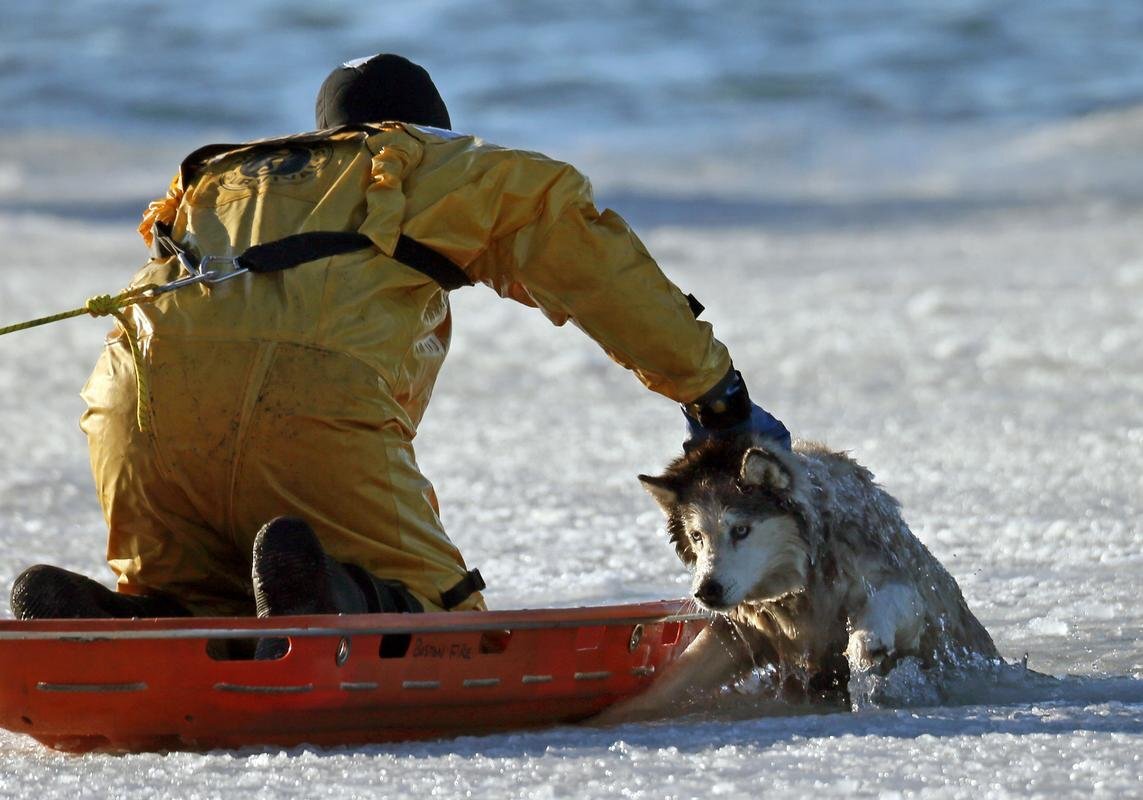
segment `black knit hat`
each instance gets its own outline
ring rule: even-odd
[[[371,57],[348,62],[335,69],[324,81],[317,96],[315,112],[317,127],[323,129],[346,124],[398,121],[450,129],[451,123],[447,109],[427,71],[418,65],[398,55],[380,54]]]

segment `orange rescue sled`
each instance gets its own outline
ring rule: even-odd
[[[707,625],[704,617],[683,610],[694,606],[680,600],[589,608],[421,614],[145,620],[0,621],[0,726],[59,749],[133,751],[227,748],[247,746],[352,745],[483,733],[580,721],[641,690]],[[273,662],[233,656],[261,638],[289,638],[289,653]]]

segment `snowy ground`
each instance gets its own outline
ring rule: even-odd
[[[866,197],[780,206],[728,200],[714,219],[695,203],[647,194],[627,198],[648,246],[679,285],[699,296],[757,398],[800,435],[853,451],[901,501],[914,530],[959,580],[967,599],[1006,656],[1067,680],[1049,690],[982,691],[961,706],[733,720],[694,719],[604,730],[569,729],[353,750],[68,757],[26,739],[0,732],[0,797],[509,797],[910,796],[1143,796],[1143,437],[1143,251],[1136,198],[1073,181],[1067,198],[1056,197],[1033,169],[1024,185],[1032,202],[887,202]],[[665,541],[657,511],[633,477],[661,466],[679,449],[682,419],[671,403],[647,393],[573,328],[554,329],[538,314],[475,289],[455,293],[456,340],[418,443],[422,466],[436,484],[454,538],[491,584],[486,596],[494,607],[576,605],[681,596],[688,579]],[[44,561],[103,577],[101,518],[90,488],[76,394],[95,358],[106,323],[82,319],[0,339],[0,587],[28,564]],[[78,181],[67,228],[60,228],[61,201],[0,170],[1,323],[73,306],[90,294],[120,287],[142,253],[115,201],[80,215],[91,187]],[[139,188],[129,181],[111,194],[129,204]],[[147,184],[161,189],[166,177],[157,171]],[[1099,155],[1115,154],[1104,137]]]

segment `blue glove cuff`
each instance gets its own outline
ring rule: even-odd
[[[713,438],[728,439],[747,434],[754,434],[771,439],[787,450],[792,449],[792,438],[790,432],[782,422],[756,404],[751,404],[751,414],[746,420],[723,429],[713,430],[704,427],[683,408],[687,429],[687,435],[683,445],[684,451],[688,452],[701,443]]]
[[[774,416],[750,401],[747,389],[740,373],[732,369],[715,387],[693,402],[682,406],[687,426],[687,437],[684,443],[684,450],[688,452],[700,443],[711,438],[731,438],[750,433],[774,440],[787,450],[791,449],[791,437],[787,428]]]

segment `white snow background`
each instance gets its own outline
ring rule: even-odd
[[[995,145],[996,163],[1024,162],[1026,201],[995,205],[952,157],[953,195],[976,198],[960,209],[922,198],[899,213],[859,199],[808,203],[794,222],[774,222],[748,199],[735,200],[739,218],[757,213],[757,224],[655,224],[656,217],[697,213],[684,195],[630,202],[650,248],[677,283],[700,296],[756,396],[796,432],[854,452],[902,502],[915,532],[949,568],[1005,656],[1066,680],[1049,689],[983,687],[963,705],[740,720],[694,719],[605,730],[566,728],[436,742],[346,749],[122,756],[57,754],[17,735],[0,734],[0,795],[11,797],[425,797],[434,796],[623,797],[798,796],[825,791],[854,796],[1122,796],[1143,793],[1143,613],[1140,609],[1143,339],[1143,254],[1136,203],[1098,181],[1102,165],[1075,141],[1103,136],[1101,153],[1140,130],[1138,114],[1120,114],[1066,125]],[[682,596],[688,579],[665,541],[658,512],[633,477],[657,469],[679,449],[682,419],[673,404],[647,392],[573,327],[554,329],[538,314],[478,288],[454,293],[457,338],[418,442],[421,464],[437,486],[451,534],[489,581],[488,600],[497,608],[594,604]],[[90,485],[76,393],[96,356],[106,322],[80,319],[0,339],[0,586],[32,562],[49,562],[105,578],[102,522]],[[22,211],[18,201],[69,185],[77,201],[137,192],[136,181],[163,185],[161,168],[100,185],[106,167],[139,163],[112,142],[76,170],[58,168],[61,142],[20,139],[3,145],[8,205],[0,216],[5,262],[0,278],[0,309],[5,322],[70,307],[92,293],[117,289],[143,256],[129,224]],[[1052,169],[1086,159],[1090,171],[1063,193],[1035,188]]]
[[[596,180],[601,200],[629,217],[675,283],[699,296],[757,399],[801,435],[853,452],[901,502],[914,531],[949,569],[1005,656],[1062,679],[1053,685],[969,686],[959,705],[741,719],[695,718],[601,730],[575,727],[389,746],[115,756],[58,754],[17,735],[0,733],[0,796],[17,798],[158,797],[186,798],[529,797],[1107,797],[1143,796],[1143,240],[1141,235],[1143,112],[1129,108],[994,132],[980,129],[917,141],[905,133],[827,131],[817,145],[832,157],[791,166],[759,132],[743,131],[723,151],[692,140],[681,150],[602,149],[599,134],[555,146]],[[633,476],[661,468],[681,446],[682,417],[671,403],[646,391],[574,328],[553,329],[541,315],[476,288],[453,293],[456,339],[417,443],[420,464],[436,485],[451,535],[488,581],[487,600],[496,608],[588,605],[683,596],[689,579],[666,542],[658,512]],[[91,294],[118,290],[145,257],[131,221],[142,201],[161,193],[179,156],[201,140],[153,144],[32,131],[0,134],[0,324],[77,306]],[[88,474],[77,393],[98,353],[107,322],[81,319],[0,339],[0,588],[28,565],[45,561],[110,581],[103,559],[103,525]]]

